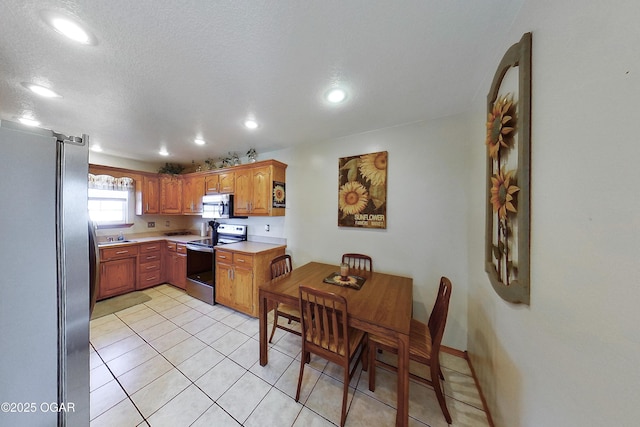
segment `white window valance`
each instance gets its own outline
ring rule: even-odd
[[[127,177],[122,177],[118,178],[108,175],[100,175],[88,174],[88,187],[91,189],[118,190],[126,191],[134,189],[134,182],[133,178]]]

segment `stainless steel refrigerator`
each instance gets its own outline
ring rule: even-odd
[[[28,128],[14,122],[0,121],[0,406],[0,426],[89,426],[89,345],[90,289],[90,255],[87,203],[88,137],[66,137],[48,130]]]

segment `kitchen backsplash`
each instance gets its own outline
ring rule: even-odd
[[[187,230],[193,230],[193,234],[199,234],[200,227],[198,222],[197,228],[195,227],[191,217],[181,216],[157,215],[146,215],[140,216],[136,215],[134,218],[134,226],[127,228],[107,228],[97,230],[97,236],[118,236],[121,231],[125,236],[133,234],[139,235],[144,233],[157,234],[162,234],[169,232]],[[153,227],[148,226],[153,224]],[[202,218],[196,217],[200,220]]]

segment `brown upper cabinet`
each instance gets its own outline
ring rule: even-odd
[[[227,194],[234,193],[235,187],[235,172],[215,172],[207,175],[205,181],[205,194]]]
[[[149,214],[160,214],[160,180],[158,175],[144,175],[141,180],[136,181],[136,215]]]
[[[234,214],[240,216],[285,216],[285,173],[287,165],[275,160],[266,160],[253,163],[213,171],[176,175],[158,174],[90,164],[90,172],[96,174],[106,173],[116,176],[129,176],[134,178],[136,190],[136,214],[169,214],[196,215],[202,213],[202,195],[207,194],[235,194]]]
[[[160,214],[178,214],[182,213],[182,176],[166,175],[161,175],[160,182]]]
[[[183,179],[182,196],[182,214],[201,214],[203,211],[202,198],[205,193],[205,183],[206,175],[200,173],[195,174],[184,175]]]
[[[276,207],[279,205],[283,206],[285,194],[284,189],[286,165],[273,160],[256,163],[255,166],[246,167],[236,171],[236,182],[234,206],[234,214],[240,216],[285,216],[285,211],[284,207]],[[282,187],[277,192],[275,188],[277,186]]]

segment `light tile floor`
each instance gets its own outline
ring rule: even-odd
[[[91,427],[110,426],[257,426],[333,426],[339,424],[342,394],[341,369],[315,356],[305,370],[300,402],[294,402],[300,363],[300,337],[278,329],[269,350],[269,364],[263,368],[259,364],[258,320],[220,305],[210,306],[169,285],[161,285],[144,291],[153,299],[145,303],[91,321],[90,398]],[[367,375],[359,367],[351,383],[346,426],[387,427],[395,424],[396,374],[377,368],[376,393],[369,392]],[[489,426],[466,360],[442,353],[445,393],[454,426]],[[412,381],[410,385],[410,426],[447,426],[432,389]]]

